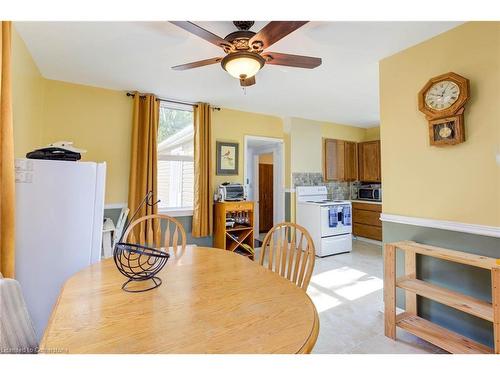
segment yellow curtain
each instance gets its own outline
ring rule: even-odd
[[[1,21],[0,54],[0,139],[0,272],[5,277],[10,278],[14,278],[15,268],[15,189],[14,166],[14,143],[13,134],[12,111],[11,82],[11,21]]]
[[[192,237],[202,237],[212,235],[212,223],[213,219],[212,215],[213,205],[212,182],[211,155],[211,112],[209,104],[199,103],[195,109],[194,124],[194,196],[192,228]]]
[[[131,147],[131,162],[129,184],[129,194],[128,203],[130,210],[130,216],[134,213],[145,196],[149,191],[153,191],[153,202],[157,201],[157,137],[159,118],[159,102],[155,96],[150,94],[140,94],[136,92],[133,99],[133,117]],[[136,218],[157,213],[157,205],[150,207],[145,205],[137,215]]]

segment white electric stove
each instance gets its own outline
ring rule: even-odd
[[[352,251],[352,206],[350,201],[344,200],[327,200],[327,186],[300,186],[296,188],[296,223],[306,228],[309,232],[314,242],[317,256],[323,257]]]

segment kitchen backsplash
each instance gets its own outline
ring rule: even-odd
[[[327,187],[328,193],[329,198],[335,200],[350,199],[350,186],[352,185],[348,182],[324,181],[322,173],[292,173],[292,179],[293,189],[297,186],[314,186],[323,185]]]

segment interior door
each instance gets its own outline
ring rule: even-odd
[[[259,164],[259,232],[267,232],[272,228],[273,224],[273,195],[273,164]]]

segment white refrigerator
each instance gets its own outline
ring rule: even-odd
[[[83,268],[100,260],[103,222],[106,163],[16,159],[16,278],[21,285],[23,293],[38,339],[42,337],[53,307],[56,302],[62,286],[68,278]]]

